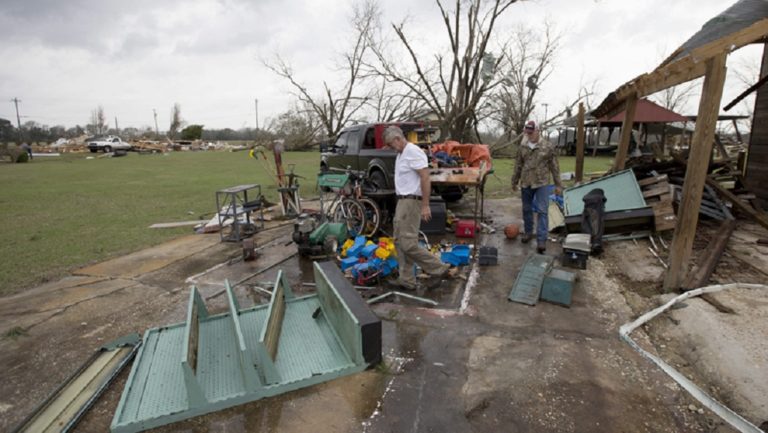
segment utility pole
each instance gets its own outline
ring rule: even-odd
[[[157,114],[156,109],[153,109],[155,126],[156,128],[156,136],[159,137],[159,130],[157,120]]]
[[[22,131],[20,123],[20,117],[18,107],[18,103],[22,101],[15,97],[10,101],[14,102],[15,106],[16,113],[17,119],[17,125],[18,129],[19,139],[20,140],[19,145],[23,142],[23,138]]]
[[[117,116],[115,116],[115,123],[116,135],[119,135],[119,129]]]
[[[255,121],[256,121],[255,125],[255,129],[258,130],[259,128],[258,109],[258,99],[255,99]]]

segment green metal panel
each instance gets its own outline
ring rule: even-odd
[[[629,169],[583,184],[566,189],[563,194],[565,213],[565,217],[582,214],[584,205],[582,198],[595,188],[599,188],[603,190],[606,198],[605,208],[605,212],[624,210],[637,209],[646,207],[646,203],[632,170]]]
[[[569,307],[571,304],[573,287],[576,277],[575,273],[566,271],[562,269],[553,269],[544,279],[541,294],[541,300]]]
[[[549,271],[552,265],[554,258],[550,256],[539,254],[531,254],[527,259],[517,276],[512,289],[508,297],[510,301],[522,303],[535,306],[538,301],[544,277]]]
[[[322,308],[322,312],[330,323],[332,328],[336,333],[346,353],[353,358],[356,363],[363,363],[361,342],[362,338],[359,325],[354,314],[350,310],[329,280],[322,268],[315,262],[314,267],[315,279],[317,283],[316,288],[317,292]]]
[[[193,322],[189,313],[185,323],[148,330],[144,337],[144,344],[134,363],[111,426],[112,433],[132,433],[308,386],[364,370],[369,365],[362,361],[361,341],[343,341],[355,335],[355,329],[338,330],[336,326],[350,327],[357,319],[335,316],[350,314],[345,302],[328,282],[323,280],[323,273],[316,274],[316,283],[324,288],[324,302],[318,294],[295,298],[285,285],[285,309],[274,367],[280,380],[273,384],[266,384],[257,379],[264,367],[257,362],[259,350],[264,348],[260,341],[268,316],[268,305],[261,305],[240,311],[231,288],[227,285],[229,312],[198,319],[198,352],[194,372],[184,352],[192,349],[189,339]],[[198,384],[205,397],[201,405],[190,404],[189,382]],[[193,289],[189,305],[199,313],[205,310],[201,303],[196,307],[198,296]],[[281,272],[278,277],[278,284],[285,284],[285,279]],[[254,374],[255,380],[249,384],[249,371]],[[313,315],[318,308],[322,308],[323,314]]]
[[[349,178],[349,174],[323,174],[318,177],[317,184],[321,187],[340,188],[344,186],[348,182]]]

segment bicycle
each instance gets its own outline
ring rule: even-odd
[[[381,212],[375,201],[363,196],[363,190],[366,180],[361,178],[348,169],[346,174],[323,174],[318,177],[318,185],[321,189],[320,203],[322,217],[327,220],[346,223],[348,230],[353,235],[373,236],[379,230],[381,222]],[[322,191],[326,189],[335,190],[336,194],[326,209],[323,204],[323,196]]]

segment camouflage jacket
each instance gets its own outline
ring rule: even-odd
[[[543,138],[540,138],[536,146],[532,150],[527,144],[526,138],[524,137],[518,149],[515,161],[515,167],[511,185],[515,186],[519,181],[522,188],[531,187],[536,188],[553,183],[558,186],[561,186],[559,166],[556,150],[552,144]],[[549,182],[551,173],[553,182]]]

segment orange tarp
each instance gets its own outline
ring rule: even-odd
[[[486,161],[485,166],[485,170],[490,170],[492,166],[492,162],[488,145],[480,144],[464,144],[454,141],[448,141],[446,142],[432,145],[431,150],[433,154],[442,150],[452,156],[460,156],[466,163],[469,167],[480,167],[481,161]]]

